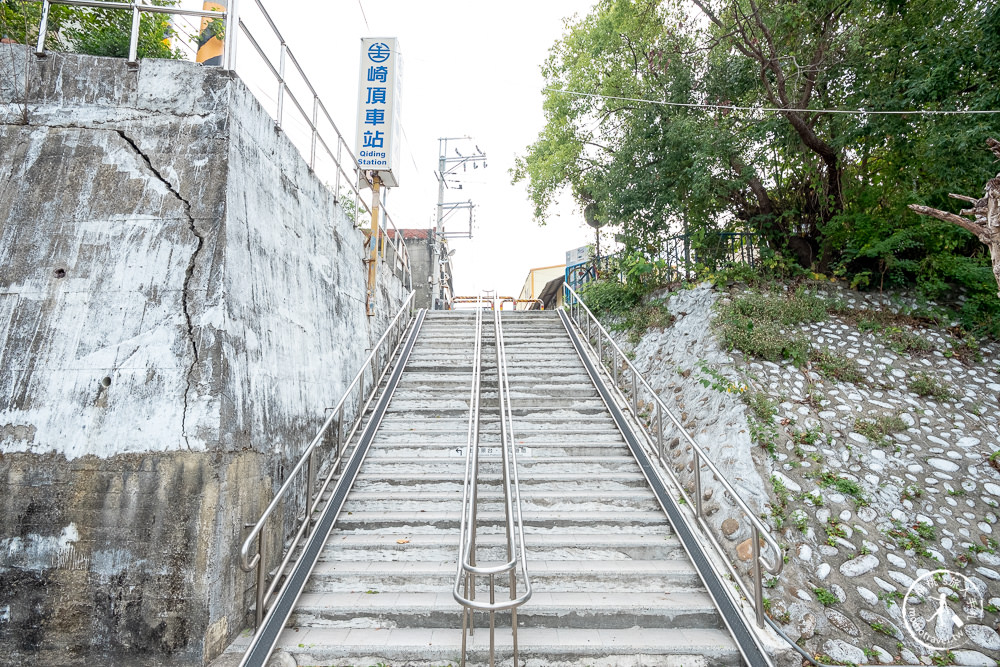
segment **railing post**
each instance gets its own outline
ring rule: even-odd
[[[635,368],[631,366],[632,384],[632,404],[633,414],[638,418],[638,395],[637,372]]]
[[[308,524],[311,520],[312,501],[314,484],[313,482],[314,472],[314,450],[308,456],[306,475],[305,504],[305,522]],[[310,530],[307,529],[306,536],[310,535]]]
[[[663,434],[662,423],[663,419],[662,410],[662,405],[657,399],[656,403],[657,407],[657,447],[659,460],[662,464],[663,458]]]
[[[317,128],[318,119],[319,97],[314,94],[314,99],[312,117],[311,148],[309,165],[311,170],[315,171],[316,155],[316,149],[318,129]]]
[[[265,561],[266,561],[265,535],[262,529],[258,534],[258,548],[257,579],[255,620],[255,628],[260,628],[264,613],[264,598],[267,585],[265,579],[265,575],[267,570]]]
[[[342,152],[343,142],[338,136],[337,149],[337,154],[335,159],[337,168],[335,186],[335,197],[339,202],[341,198],[340,190],[341,186],[341,176],[343,172],[342,163]]]
[[[694,453],[694,482],[695,504],[696,516],[700,519],[703,515],[702,481],[700,472],[701,468],[701,463],[700,456],[696,450]]]
[[[338,460],[342,456],[344,445],[343,441],[344,433],[344,405],[342,402],[338,412],[337,441]]]
[[[225,68],[229,71],[234,71],[236,62],[236,50],[238,35],[240,30],[239,13],[239,0],[229,0],[227,4],[227,15],[225,20],[224,61]]]
[[[282,41],[280,47],[279,70],[279,81],[277,105],[277,115],[276,124],[279,129],[282,125],[283,113],[284,91],[286,86],[285,81],[287,43]]]
[[[50,4],[49,0],[44,0],[43,3],[39,27],[38,37],[36,45],[36,56],[41,57],[45,56],[45,47],[44,45],[47,32],[47,26],[50,9]]]
[[[760,544],[759,531],[757,526],[751,522],[752,530],[753,576],[754,582],[754,604],[756,615],[756,623],[759,629],[764,627],[763,590],[761,577],[760,550]],[[779,559],[782,554],[778,554]]]
[[[133,4],[133,12],[130,36],[129,54],[127,61],[129,65],[138,65],[138,61],[137,50],[141,13],[139,5]]]

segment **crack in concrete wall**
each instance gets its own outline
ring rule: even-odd
[[[200,358],[191,311],[190,300],[191,296],[190,287],[199,256],[204,246],[205,236],[199,232],[190,203],[178,190],[153,164],[151,160],[134,139],[121,129],[113,130],[131,147],[155,176],[183,205],[190,230],[197,240],[195,249],[192,253],[185,272],[181,300],[181,305],[186,324],[188,337],[193,356],[193,360],[186,373],[186,389],[184,393],[181,426],[181,433],[189,450],[191,450],[190,439],[187,430],[187,422],[190,396],[194,377]]]

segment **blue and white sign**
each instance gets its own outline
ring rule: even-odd
[[[399,125],[400,105],[401,61],[396,38],[361,38],[361,49],[359,100],[355,149],[360,170],[377,172],[383,184],[388,187],[398,187],[398,159],[401,140]]]

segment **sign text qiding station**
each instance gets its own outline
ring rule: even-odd
[[[376,171],[383,184],[388,187],[398,187],[399,146],[401,142],[401,132],[399,128],[400,102],[401,61],[396,38],[362,38],[358,113],[355,149],[360,170]]]

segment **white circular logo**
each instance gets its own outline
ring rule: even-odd
[[[910,586],[904,598],[902,608],[905,627],[911,636],[921,645],[932,650],[948,650],[956,647],[966,639],[965,626],[969,623],[981,622],[984,615],[984,596],[972,581],[960,573],[949,570],[937,570],[920,576]]]

